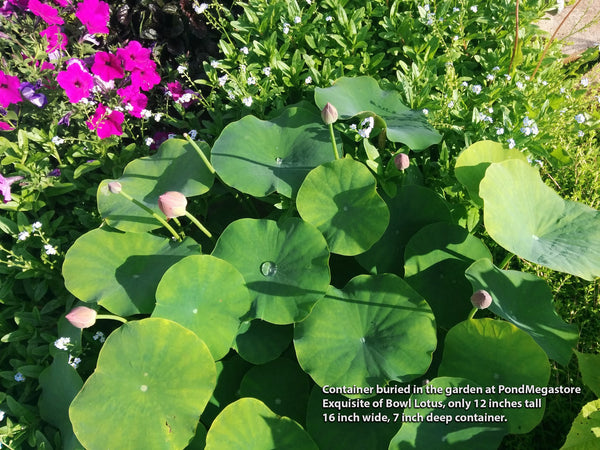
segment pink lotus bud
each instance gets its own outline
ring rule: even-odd
[[[335,123],[338,119],[338,114],[337,110],[332,104],[328,102],[325,106],[321,112],[321,116],[324,123],[327,125]]]
[[[165,214],[168,219],[183,216],[186,214],[187,199],[184,194],[174,191],[169,191],[159,197],[158,202],[160,210]]]
[[[400,153],[394,156],[394,163],[396,166],[398,170],[403,171],[409,167],[410,161],[409,156],[403,153]]]
[[[471,302],[474,307],[480,309],[485,309],[489,307],[492,303],[492,297],[487,291],[483,290],[477,290],[471,297]]]
[[[94,325],[96,321],[96,317],[97,313],[94,309],[83,306],[79,306],[74,308],[65,316],[68,321],[74,326],[81,329],[88,328]]]
[[[109,183],[108,184],[108,188],[112,194],[118,194],[120,193],[122,188],[121,184],[117,181],[113,181]]]

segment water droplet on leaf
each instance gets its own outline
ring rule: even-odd
[[[278,157],[276,159],[276,163],[279,167],[282,163],[282,158]]]
[[[198,309],[195,308],[192,310],[193,314],[197,314],[198,313]]]
[[[140,389],[142,392],[146,392],[148,390],[148,386],[146,385],[142,385],[141,384]]]
[[[277,267],[275,263],[271,261],[266,261],[261,264],[260,269],[261,272],[264,276],[269,277],[275,275],[277,271]]]

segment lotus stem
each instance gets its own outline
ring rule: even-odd
[[[187,133],[184,133],[183,136],[194,148],[197,152],[208,169],[213,175],[217,172],[209,161],[204,153],[196,143]]]
[[[212,240],[213,238],[212,234],[205,228],[197,218],[187,211],[186,211],[185,215],[209,238]]]
[[[474,307],[469,314],[468,319],[469,320],[473,319],[475,315],[478,310],[479,309]]]
[[[329,123],[328,127],[329,125],[330,136],[333,148],[334,154],[336,160],[340,159],[335,140],[335,137],[333,129],[333,124],[331,123]]]
[[[114,315],[102,314],[98,314],[100,315],[96,315],[96,319],[106,319],[115,320],[119,321],[123,323],[128,323],[128,321],[126,319],[119,316]]]

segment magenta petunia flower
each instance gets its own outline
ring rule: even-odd
[[[51,53],[58,50],[65,50],[67,42],[67,38],[65,34],[61,32],[60,26],[55,25],[51,25],[45,29],[40,32],[41,36],[46,38],[48,45],[46,49],[46,53]]]
[[[59,72],[56,78],[58,83],[65,91],[71,103],[77,103],[82,99],[88,97],[90,91],[93,86],[93,77],[86,71],[82,67],[80,63],[74,62],[69,65],[66,70]]]
[[[100,0],[82,0],[84,1],[78,4],[75,15],[87,28],[89,33],[94,34],[98,33],[103,34],[108,34],[109,32],[108,26],[110,15],[110,11],[108,3],[106,3]]]
[[[131,72],[131,76],[132,84],[140,88],[141,90],[146,91],[150,90],[150,89],[161,81],[160,75],[156,71],[156,63],[153,61],[149,61],[147,65],[142,68],[138,68]]]
[[[66,7],[70,5],[71,4],[71,0],[53,0],[54,2],[55,3],[62,7]]]
[[[94,116],[89,121],[85,122],[90,130],[96,130],[98,136],[102,139],[115,135],[122,135],[122,129],[121,125],[124,119],[123,113],[116,111],[112,111],[108,109],[103,105],[99,104],[96,109]]]
[[[14,127],[9,123],[0,121],[0,131],[10,131],[14,130]]]
[[[29,0],[28,7],[33,14],[42,18],[46,23],[50,25],[57,24],[63,24],[64,20],[58,15],[58,11],[53,7],[44,3],[42,3],[38,0]]]
[[[126,108],[130,113],[133,117],[141,118],[142,116],[141,112],[146,108],[148,101],[147,97],[142,93],[140,92],[138,87],[131,85],[117,90],[118,95],[122,98],[124,103],[126,104]]]
[[[0,107],[6,108],[12,103],[17,103],[22,101],[21,95],[19,89],[20,83],[17,76],[13,76],[6,74],[0,70]]]
[[[116,78],[122,78],[124,74],[121,64],[121,59],[117,56],[113,54],[105,52],[96,52],[94,59],[94,63],[91,68],[92,73],[99,76],[104,81],[108,82]]]
[[[117,49],[116,53],[124,62],[124,66],[125,70],[132,71],[136,69],[141,69],[151,61],[150,56],[151,51],[149,48],[145,48],[137,41],[130,41],[126,47]]]
[[[5,177],[0,173],[0,193],[4,199],[4,204],[12,200],[11,193],[11,184],[24,178],[21,176]]]

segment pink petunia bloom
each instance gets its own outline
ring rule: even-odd
[[[42,18],[46,23],[50,25],[57,24],[63,24],[64,20],[58,15],[58,11],[53,7],[44,3],[42,3],[38,0],[29,0],[28,7],[33,14]]]
[[[94,34],[98,33],[101,34],[108,34],[109,32],[108,26],[110,15],[110,11],[108,3],[106,3],[100,0],[85,0],[78,4],[75,15],[87,28],[89,33]]]
[[[131,85],[117,90],[118,95],[122,98],[124,103],[126,104],[126,108],[130,113],[133,117],[141,118],[142,116],[141,112],[146,108],[148,101],[147,97],[139,91],[138,87]]]
[[[22,101],[21,95],[19,89],[20,83],[17,76],[13,76],[5,74],[4,72],[0,70],[0,107],[6,108],[12,103],[17,103]]]
[[[51,25],[45,29],[40,32],[41,36],[46,38],[48,42],[48,45],[46,49],[46,53],[51,53],[59,50],[63,50],[66,48],[67,40],[66,36],[57,25]]]
[[[14,130],[14,127],[9,123],[0,121],[0,131],[10,131]]]
[[[89,121],[85,122],[90,130],[96,130],[99,137],[102,139],[115,135],[122,135],[122,129],[121,125],[124,119],[123,113],[116,111],[112,111],[108,109],[103,105],[99,103],[93,117]]]
[[[124,62],[124,66],[125,70],[132,71],[136,69],[141,69],[151,61],[150,56],[151,50],[143,47],[138,41],[130,41],[126,47],[117,49],[116,53]]]
[[[132,84],[138,87],[142,90],[147,91],[157,84],[161,81],[160,75],[156,71],[156,63],[153,61],[149,61],[149,63],[142,68],[138,68],[131,72],[131,76]]]
[[[69,65],[66,70],[59,72],[56,78],[58,83],[65,91],[71,103],[77,103],[82,99],[88,97],[93,85],[93,77],[86,71],[82,67],[77,61]]]
[[[0,173],[0,193],[3,197],[4,203],[7,203],[12,200],[11,193],[11,184],[22,179],[22,176],[5,177]]]
[[[52,64],[48,62],[44,61],[41,66],[41,70],[54,70],[55,68],[56,67]]]
[[[99,76],[104,81],[108,82],[116,78],[122,78],[124,74],[123,69],[121,66],[121,59],[117,56],[113,54],[105,52],[96,52],[94,59],[94,63],[91,68],[92,73]]]
[[[54,2],[55,3],[62,7],[66,7],[70,5],[71,4],[71,0],[53,0]]]

